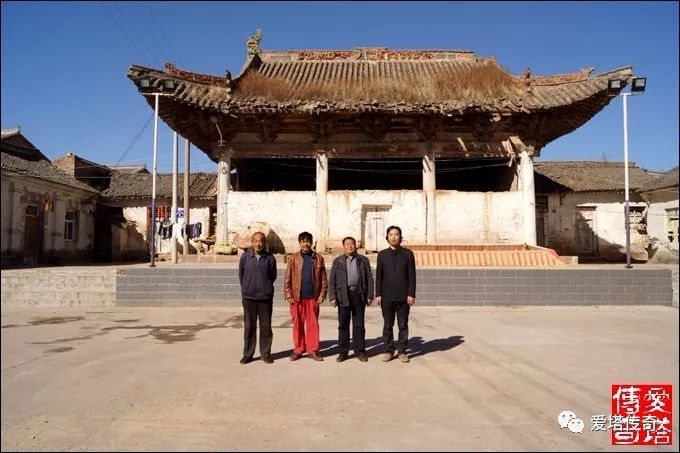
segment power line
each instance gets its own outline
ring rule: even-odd
[[[144,18],[142,14],[137,15],[140,19],[143,25],[146,29],[153,42],[158,49],[162,57],[164,56],[165,60],[168,61],[170,60],[169,55],[164,50],[157,39],[149,26]]]
[[[138,111],[124,115],[124,116],[114,120],[108,124],[98,127],[96,131],[87,134],[76,140],[71,142],[71,145],[64,145],[63,147],[59,147],[59,151],[56,152],[61,152],[65,151],[74,144],[79,143],[88,138],[100,132],[100,130],[112,127],[121,122],[138,114],[144,110],[138,110]]]
[[[57,99],[53,97],[54,90],[50,90],[50,98],[43,96],[41,98],[41,103],[45,103],[45,101],[57,103],[65,105],[74,108],[79,109],[87,113],[94,115],[95,113],[84,106],[77,104],[71,102],[66,100],[61,99]],[[17,90],[32,94],[35,94],[35,88],[29,89],[22,87],[16,87]]]
[[[154,117],[154,113],[152,113],[147,120],[143,126],[133,139],[126,149],[125,149],[117,163],[114,165],[118,165],[125,158],[127,154],[134,146],[138,142],[142,135],[149,125]]]
[[[146,9],[148,14],[151,19],[152,23],[154,23],[159,31],[161,36],[166,43],[169,49],[172,56],[176,59],[177,63],[183,66],[182,60],[178,58],[179,55],[170,41],[165,34],[162,27],[155,18],[151,10],[147,7]]]
[[[109,11],[106,5],[106,1],[101,3],[106,12],[106,16],[110,18],[116,27],[123,33],[125,37],[131,45],[135,48],[142,58],[146,63],[150,64],[151,61],[145,53],[140,48],[130,37],[126,30],[122,27],[116,19],[114,13]]]
[[[161,64],[157,58],[156,59],[155,53],[150,50],[145,41],[137,32],[133,24],[129,21],[127,17],[118,4],[113,4],[123,18],[127,24],[130,28],[132,32],[136,37],[142,44],[152,57],[152,60],[154,60],[157,66],[161,67]]]
[[[414,175],[422,173],[422,169],[380,169],[376,168],[370,169],[362,169],[334,166],[332,160],[329,160],[329,171],[337,171],[358,172],[388,174],[400,174],[407,175],[412,174]],[[444,169],[436,168],[436,173],[448,173],[471,170],[482,169],[486,168],[508,166],[505,162],[501,163],[497,163],[479,166],[475,166],[449,169]],[[305,169],[311,171],[315,171],[315,167],[305,165],[291,164],[276,162],[274,166],[292,167]],[[383,163],[392,163],[388,161],[383,161]]]

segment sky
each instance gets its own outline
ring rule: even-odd
[[[246,60],[246,41],[258,28],[264,32],[261,47],[268,50],[309,49],[351,49],[355,47],[379,46],[394,49],[460,49],[473,51],[479,56],[492,56],[508,71],[518,76],[528,66],[534,75],[552,75],[594,66],[594,75],[631,64],[635,75],[648,77],[645,94],[628,98],[629,159],[648,170],[663,171],[678,165],[679,63],[678,2],[227,2],[1,2],[1,128],[21,127],[22,133],[51,160],[70,152],[97,163],[145,163],[151,170],[153,151],[153,112],[125,74],[133,63],[161,69],[166,61],[189,71],[223,76],[226,70],[237,76]],[[624,161],[622,96],[617,98],[579,129],[548,144],[541,152],[540,160],[595,160]],[[159,120],[158,172],[172,171],[172,131]],[[201,150],[192,149],[191,171],[216,171],[217,167]]]

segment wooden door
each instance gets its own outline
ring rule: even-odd
[[[576,207],[575,226],[575,246],[578,253],[585,255],[592,255],[596,252],[595,229],[594,221],[595,217],[595,208],[585,207]]]
[[[362,241],[367,252],[376,252],[386,247],[385,233],[388,223],[389,207],[381,206],[368,206],[363,209],[364,212],[362,224]]]
[[[23,250],[24,264],[34,265],[37,264],[39,239],[38,235],[39,231],[39,215],[38,208],[34,206],[27,206],[25,212],[24,237],[24,246]]]
[[[546,229],[548,217],[548,196],[544,194],[536,194],[535,198],[536,208],[536,232],[537,246],[546,247],[546,237],[547,239]]]

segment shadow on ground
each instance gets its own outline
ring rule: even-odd
[[[422,356],[430,353],[447,351],[465,342],[462,336],[456,335],[445,338],[441,338],[425,341],[419,336],[409,338],[408,355],[412,358]],[[365,342],[366,351],[368,358],[378,356],[384,352],[382,337],[377,337],[370,339],[367,338]],[[340,353],[337,340],[324,340],[320,342],[319,352],[323,358],[333,357]],[[278,352],[272,353],[271,357],[275,360],[287,358],[292,354],[293,348],[287,350]],[[351,358],[356,355],[352,353],[347,358]],[[350,341],[350,350],[353,344]]]

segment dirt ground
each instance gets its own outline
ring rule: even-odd
[[[674,446],[656,447],[659,451],[678,451],[678,309],[667,307],[567,307],[514,309],[413,307],[410,323],[410,363],[380,361],[382,321],[379,308],[368,308],[366,325],[369,362],[362,363],[352,356],[345,363],[336,363],[337,320],[335,310],[325,304],[321,311],[322,363],[306,358],[291,363],[291,331],[288,311],[278,305],[274,313],[274,365],[257,360],[249,365],[239,365],[243,345],[241,309],[181,308],[44,309],[2,310],[2,450],[171,450],[429,451],[434,450],[556,451],[649,450],[643,447],[610,446],[610,432],[592,430],[591,416],[610,413],[610,385],[617,383],[671,383],[674,391]],[[557,415],[569,409],[586,423],[581,434],[558,427]]]

